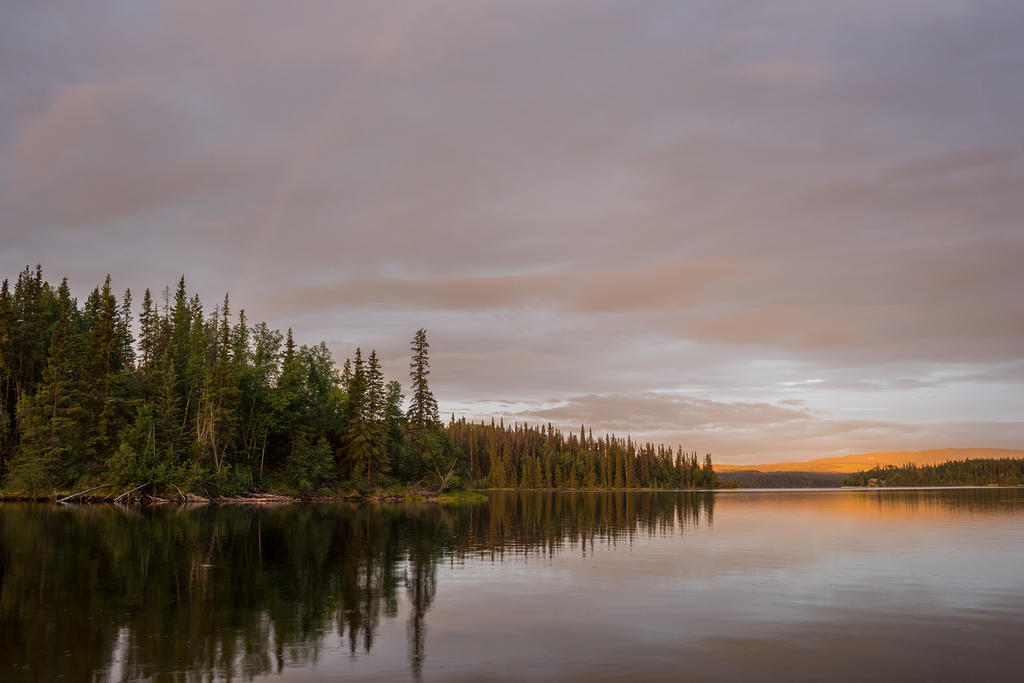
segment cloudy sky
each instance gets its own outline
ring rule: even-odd
[[[405,378],[409,338],[419,326],[429,329],[435,392],[445,413],[580,425],[711,451],[718,461],[762,462],[881,450],[961,446],[1024,447],[1024,5],[1016,0],[561,1],[343,2],[47,2],[7,0],[0,28],[0,274],[13,277],[24,265],[41,263],[52,280],[66,274],[80,298],[109,272],[117,288],[161,290],[182,275],[211,307],[225,292],[253,318],[296,329],[300,342],[326,341],[340,361],[358,346],[377,348],[391,377]]]

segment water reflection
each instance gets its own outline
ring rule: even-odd
[[[828,517],[884,520],[886,524],[924,517],[1019,515],[1023,506],[1020,491],[919,491],[786,493],[495,493],[487,505],[318,505],[259,508],[205,506],[191,509],[167,506],[141,510],[102,506],[2,505],[0,511],[0,676],[4,680],[131,680],[159,675],[167,680],[244,679],[314,666],[325,651],[343,647],[355,661],[373,651],[382,632],[404,621],[407,672],[419,678],[426,662],[428,617],[437,596],[440,569],[470,575],[469,567],[491,567],[574,555],[580,559],[645,542],[645,552],[630,557],[630,580],[666,582],[665,567],[679,572],[679,561],[643,564],[658,551],[680,557],[679,541],[694,533],[726,538],[730,524],[771,543],[796,529],[794,520]],[[715,561],[767,566],[755,553],[759,546],[736,532],[737,551],[717,553]],[[709,547],[693,545],[688,562],[701,562]],[[711,573],[727,582],[736,569],[714,565]],[[725,531],[713,530],[716,505],[727,524]],[[653,543],[660,538],[673,542],[665,548]]]
[[[14,678],[88,680],[103,671],[118,679],[146,678],[158,672],[177,672],[174,678],[201,678],[204,672],[248,677],[316,661],[327,633],[345,639],[351,652],[372,650],[381,619],[398,617],[398,594],[404,590],[409,604],[408,647],[411,670],[418,675],[423,661],[426,617],[437,591],[437,564],[445,557],[464,559],[469,555],[551,554],[569,547],[592,548],[596,541],[615,544],[641,533],[663,533],[711,521],[714,498],[708,494],[633,496],[618,492],[578,495],[498,493],[488,505],[338,505],[261,508],[204,506],[192,509],[166,506],[139,511],[110,506],[3,505],[0,509],[0,659]]]

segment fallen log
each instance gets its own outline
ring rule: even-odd
[[[122,498],[129,497],[133,493],[149,485],[149,482],[143,484],[121,494],[114,499],[114,503],[119,503]]]
[[[94,487],[71,495],[57,500],[58,503],[64,503],[68,501],[78,497],[92,492],[98,490],[115,486],[114,484],[103,485]]]

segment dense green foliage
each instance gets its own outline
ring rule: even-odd
[[[228,296],[210,312],[186,288],[184,277],[157,302],[146,289],[136,318],[130,290],[116,298],[109,277],[79,306],[64,279],[57,288],[46,282],[39,267],[22,271],[12,287],[5,279],[0,295],[0,473],[10,494],[41,495],[105,483],[126,490],[144,484],[150,493],[171,494],[183,491],[226,494],[269,489],[309,495],[375,490],[402,485],[422,486],[479,484],[501,487],[714,487],[709,455],[701,466],[694,455],[612,437],[564,436],[555,429],[453,422],[446,427],[439,422],[437,403],[428,385],[429,363],[426,330],[417,331],[411,343],[409,407],[404,411],[402,387],[397,381],[386,382],[375,351],[364,357],[360,348],[339,370],[325,344],[297,346],[290,328],[284,336],[264,323],[250,324],[243,309],[234,316]]]
[[[886,486],[951,486],[982,485],[1024,485],[1024,459],[968,459],[960,461],[951,461],[934,465],[921,465],[908,464],[900,466],[889,465],[855,473],[843,480],[843,486],[867,486],[869,479],[884,480]]]
[[[12,289],[6,280],[0,293],[0,471],[10,492],[40,495],[103,482],[126,487],[149,483],[152,492],[173,493],[180,489],[224,494],[270,487],[306,494],[334,491],[337,486],[361,489],[419,476],[426,467],[408,457],[401,388],[397,381],[386,385],[375,352],[365,362],[359,349],[340,374],[326,345],[297,346],[289,329],[286,336],[262,323],[251,326],[243,310],[233,317],[229,297],[207,314],[197,296],[188,295],[183,277],[173,293],[165,290],[161,305],[146,290],[137,320],[133,318],[131,292],[116,299],[108,279],[90,294],[83,308],[72,298],[66,280],[54,289],[38,269],[22,271]],[[417,424],[427,446],[419,451],[422,458],[454,457],[455,451],[437,421]]]

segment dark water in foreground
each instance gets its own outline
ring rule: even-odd
[[[0,681],[175,680],[528,680],[1018,680],[1024,666],[1024,489],[693,493],[496,493],[488,504],[237,507],[126,509],[107,506],[0,505]]]

